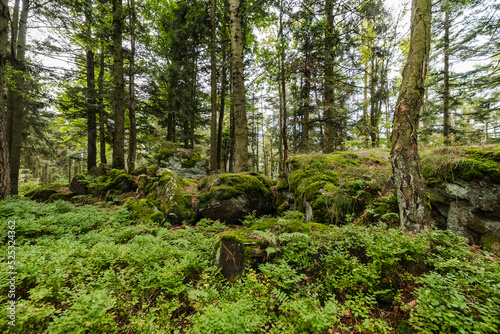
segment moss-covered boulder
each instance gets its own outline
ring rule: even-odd
[[[67,193],[55,193],[48,198],[47,203],[51,203],[58,200],[68,201],[72,199],[77,194],[71,192]]]
[[[61,186],[62,185],[56,184],[50,184],[46,185],[40,186],[31,191],[27,192],[24,196],[33,200],[40,201],[47,201],[51,196],[55,194],[60,190]]]
[[[160,171],[171,171],[183,178],[190,178],[199,180],[207,175],[207,168],[208,164],[207,160],[202,158],[199,154],[192,150],[182,148],[177,144],[170,142],[165,142],[160,148],[156,156],[155,163],[159,168]]]
[[[137,185],[135,179],[124,170],[113,169],[107,173],[102,180],[98,180],[103,183],[104,190],[108,191],[111,190],[119,190],[123,192],[128,192],[137,190]]]
[[[348,222],[360,215],[369,203],[379,196],[380,192],[384,190],[391,175],[388,151],[378,149],[355,152],[339,152],[326,155],[322,154],[298,155],[290,158],[287,162],[289,172],[285,181],[278,186],[277,205],[280,211],[292,209],[291,204],[295,205],[298,210],[306,214],[306,221],[313,221],[326,224],[335,223],[335,224]]]
[[[147,194],[147,199],[157,201],[164,211],[167,220],[175,224],[186,223],[190,224],[194,222],[195,218],[195,212],[192,200],[196,190],[196,183],[191,180],[182,178],[170,171],[164,171],[160,178],[151,180],[145,188],[144,192]]]
[[[89,186],[88,186],[91,181],[93,177],[91,176],[87,176],[83,174],[78,174],[73,177],[73,178],[70,185],[70,190],[77,195],[87,195],[89,192]]]
[[[490,241],[500,237],[500,145],[483,147],[447,147],[422,152],[422,165],[428,188],[432,210],[435,220],[440,228],[448,229],[459,235],[468,238],[470,242],[481,245],[487,250],[495,250],[494,242]]]
[[[138,176],[143,174],[147,174],[147,167],[145,166],[141,166],[143,167],[139,167],[128,173],[131,174],[129,175]]]
[[[142,199],[138,200],[133,198],[130,198],[125,201],[124,205],[131,213],[132,218],[138,222],[151,222],[161,224],[166,221],[165,209],[159,205],[159,202],[146,199]]]
[[[198,185],[200,192],[196,199],[196,206],[197,210],[203,218],[218,219],[229,224],[237,224],[246,216],[254,212],[257,216],[269,214],[273,211],[273,197],[271,192],[271,188],[275,182],[260,174],[251,172],[253,173],[228,174],[212,175],[201,180]]]

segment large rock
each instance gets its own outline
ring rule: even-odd
[[[482,148],[443,148],[424,153],[422,161],[434,216],[440,228],[446,228],[476,244],[482,245],[486,249],[500,253],[500,151],[498,147]]]
[[[164,171],[159,179],[152,179],[146,186],[144,190],[148,200],[157,201],[162,209],[165,213],[166,220],[174,224],[187,223],[193,223],[195,219],[195,213],[192,199],[194,196],[196,188],[196,184],[192,180],[179,177],[177,174],[169,171]]]
[[[190,178],[198,180],[206,176],[207,176],[207,168],[208,164],[206,159],[201,158],[200,155],[192,150],[181,148],[177,145],[168,141],[162,146],[157,155],[156,162],[158,165],[160,173],[164,171],[171,171],[183,178]]]
[[[200,215],[205,218],[218,219],[230,224],[237,224],[248,215],[254,213],[258,216],[272,213],[273,207],[273,200],[271,188],[274,184],[271,180],[257,173],[242,173],[240,174],[226,174],[214,175],[201,180],[198,186],[200,193],[196,199],[196,206]]]
[[[365,208],[387,188],[387,182],[390,178],[391,172],[388,151],[378,149],[354,152],[339,152],[326,155],[321,154],[299,155],[294,156],[287,161],[288,174],[285,180],[281,180],[277,187],[277,201],[278,213],[296,209],[306,215],[306,221],[328,224],[340,224],[348,222],[361,214]]]

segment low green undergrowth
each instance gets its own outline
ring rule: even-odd
[[[163,227],[154,221],[134,220],[125,208],[74,205],[59,201],[43,204],[23,199],[8,199],[0,203],[1,236],[6,241],[8,220],[16,220],[17,305],[15,333],[313,333],[498,333],[500,329],[500,262],[498,258],[465,244],[464,240],[448,232],[434,231],[416,236],[408,236],[381,223],[370,227],[355,225],[317,229],[313,232],[291,233],[287,226],[300,224],[304,216],[292,213],[276,218],[250,218],[244,224],[245,228],[260,230],[261,236],[270,239],[273,249],[262,262],[249,264],[244,274],[230,285],[213,264],[214,247],[221,236],[232,228],[220,222],[204,219],[195,226]],[[3,273],[0,282],[0,327],[4,333],[9,333],[6,305],[9,286]],[[1,242],[1,273],[8,272],[6,242]]]

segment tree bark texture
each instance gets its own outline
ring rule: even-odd
[[[3,92],[0,95],[0,200],[6,198],[10,193],[10,164],[9,149],[7,137],[7,116],[5,111],[4,90],[4,74],[6,63],[6,48],[8,33],[9,15],[8,0],[1,0],[0,6],[0,92]]]
[[[443,131],[444,143],[446,146],[450,145],[449,131],[450,125],[449,102],[449,94],[450,96],[449,87],[449,55],[450,51],[449,48],[450,42],[449,38],[450,22],[449,12],[450,10],[449,6],[449,2],[450,1],[446,0],[444,6],[445,15],[444,32],[444,63],[443,86]]]
[[[113,160],[112,164],[113,168],[124,169],[125,167],[124,155],[125,123],[124,87],[123,66],[122,37],[123,24],[122,4],[122,0],[112,0],[113,12],[113,63],[114,92],[113,97],[114,121],[115,123],[113,139]]]
[[[242,8],[240,0],[229,0],[230,16],[231,47],[232,63],[233,95],[234,118],[235,132],[235,172],[244,172],[248,170],[248,131],[246,109],[246,105],[243,68],[243,51],[242,28]]]
[[[410,50],[403,72],[403,79],[393,120],[393,131],[391,137],[392,148],[391,153],[391,160],[400,213],[400,222],[403,231],[407,233],[417,233],[430,229],[431,221],[428,194],[426,190],[426,183],[423,177],[418,149],[417,135],[419,117],[424,95],[424,81],[427,69],[430,48],[431,12],[431,0],[413,0],[412,9]]]
[[[106,142],[105,138],[106,130],[106,114],[104,106],[104,84],[105,62],[105,58],[104,54],[105,50],[102,41],[101,44],[100,68],[98,80],[99,98],[99,129],[100,151],[100,162],[103,164],[107,164],[106,151]]]
[[[210,170],[214,172],[217,168],[218,163],[217,154],[218,151],[217,146],[218,141],[217,140],[217,77],[216,60],[215,49],[216,27],[216,0],[211,0],[211,32],[210,51],[211,73],[211,125],[210,158]]]
[[[18,195],[18,186],[22,138],[22,126],[24,115],[24,82],[25,60],[25,54],[27,27],[27,22],[29,7],[29,0],[23,0],[22,5],[21,14],[19,18],[19,24],[17,28],[17,44],[15,47],[16,53],[13,59],[13,67],[17,70],[13,76],[13,81],[14,85],[9,87],[7,99],[7,134],[10,158],[10,187],[11,195]],[[12,20],[17,22],[17,18]]]
[[[135,51],[136,47],[135,42],[135,35],[136,15],[135,0],[130,0],[130,26],[131,44],[130,63],[129,86],[129,146],[127,166],[129,171],[135,170],[135,164],[137,149],[136,119],[136,110],[135,87]]]
[[[333,70],[334,55],[333,44],[333,0],[327,0],[325,6],[326,35],[325,40],[326,53],[325,68],[325,77],[324,100],[324,116],[325,124],[324,129],[323,152],[327,154],[333,152],[335,148],[334,142],[336,130],[333,120],[334,103]]]
[[[225,107],[226,89],[227,82],[226,77],[227,73],[226,58],[226,48],[223,48],[223,60],[221,77],[221,99],[219,117],[218,125],[217,148],[217,169],[220,170],[222,169],[222,138],[224,122],[224,111]]]
[[[87,7],[85,13],[85,17],[87,28],[86,34],[87,34],[86,66],[87,78],[87,148],[88,152],[87,161],[87,166],[89,173],[92,168],[96,167],[97,159],[97,147],[96,140],[97,138],[96,111],[97,104],[96,103],[95,70],[94,53],[90,44],[92,43],[92,25],[91,20],[92,2],[89,0],[87,2]]]

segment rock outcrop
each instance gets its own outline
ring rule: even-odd
[[[191,178],[197,180],[207,176],[207,169],[208,163],[206,159],[201,158],[199,154],[192,150],[181,148],[177,145],[171,142],[167,142],[163,144],[156,157],[156,163],[158,166],[160,172],[165,171],[171,171],[183,178]]]
[[[306,221],[328,224],[334,223],[338,224],[345,223],[360,215],[369,203],[379,196],[387,187],[387,183],[390,178],[390,164],[388,160],[389,152],[381,150],[369,150],[356,152],[341,152],[325,155],[321,154],[301,155],[294,156],[287,161],[288,172],[286,180],[281,180],[277,187],[277,197],[278,213],[296,209],[306,215]]]
[[[201,180],[198,185],[199,193],[196,199],[196,208],[200,215],[204,218],[218,219],[229,224],[237,224],[246,216],[253,213],[258,216],[262,215],[271,214],[273,209],[273,199],[271,188],[274,184],[271,180],[257,173],[243,173],[239,174],[227,174],[213,175]]]
[[[422,161],[434,216],[439,227],[448,229],[459,235],[467,238],[471,242],[481,245],[488,250],[500,253],[500,147],[484,148],[443,148],[424,153]]]

